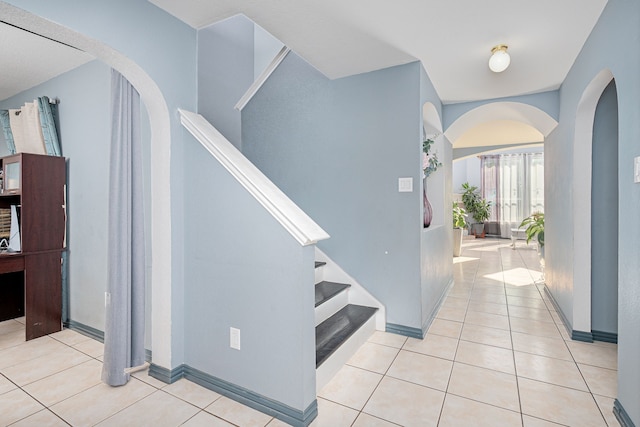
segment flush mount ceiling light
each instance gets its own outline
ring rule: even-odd
[[[503,44],[495,46],[491,50],[492,54],[489,61],[489,68],[494,72],[498,73],[503,71],[507,69],[510,63],[510,57],[507,52],[508,46]]]

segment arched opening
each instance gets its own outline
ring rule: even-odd
[[[612,212],[608,208],[604,209],[594,205],[592,198],[593,178],[600,175],[613,173],[601,170],[599,164],[594,171],[594,164],[600,161],[593,155],[594,145],[594,135],[601,132],[605,135],[596,136],[596,144],[611,147],[613,135],[611,122],[614,118],[606,114],[598,119],[598,130],[595,129],[596,121],[596,111],[603,94],[612,81],[613,76],[610,70],[606,69],[596,75],[586,88],[578,105],[576,116],[576,126],[573,145],[573,210],[572,215],[574,227],[573,274],[574,291],[573,296],[573,313],[572,326],[574,339],[590,341],[593,339],[592,329],[592,290],[593,244],[600,244],[593,239],[593,226],[592,207],[595,207],[599,215],[611,216]],[[614,140],[617,152],[617,99],[615,105],[615,117],[616,127]],[[617,154],[615,154],[615,186],[617,194]],[[615,234],[617,239],[617,204],[615,208],[616,226]],[[603,105],[611,104],[613,100],[605,98]],[[617,290],[617,255],[616,258],[616,278],[615,282]],[[595,251],[595,257],[600,252],[600,248]],[[599,184],[594,188],[600,192]],[[609,264],[604,270],[612,269]],[[615,313],[617,313],[617,296]],[[601,293],[599,287],[596,292]],[[603,138],[603,142],[597,141]],[[611,90],[615,91],[615,86]]]
[[[453,171],[453,183],[454,199],[461,200],[464,183],[478,188],[483,198],[490,203],[490,213],[488,218],[476,228],[477,232],[509,239],[524,219],[535,212],[544,210],[543,153],[543,144],[545,137],[558,125],[557,121],[540,108],[520,102],[494,102],[474,108],[463,114],[451,124],[445,133],[453,144],[453,156],[455,163]]]
[[[592,267],[591,276],[591,317],[592,321],[591,330],[594,340],[613,342],[617,342],[618,292],[618,104],[615,80],[612,80],[605,89],[598,102],[595,113],[592,146],[592,198],[591,207],[592,217],[591,230],[592,240],[591,263]]]
[[[152,348],[154,364],[165,367],[171,367],[171,251],[166,249],[171,247],[170,140],[170,117],[165,99],[157,85],[143,69],[126,56],[101,42],[0,1],[0,13],[4,22],[26,30],[66,44],[88,53],[119,72],[130,81],[139,93],[146,107],[150,123],[152,152],[151,157],[151,241],[152,261],[151,265],[152,301]]]
[[[445,224],[445,181],[444,174],[437,171],[426,178],[423,179],[423,191],[425,199],[423,206],[423,210],[431,209],[431,215],[432,219],[430,227],[439,226]],[[430,155],[437,155],[440,162],[443,161],[445,139],[442,133],[442,126],[439,114],[435,106],[432,103],[428,102],[423,105],[423,139],[433,139],[434,143],[430,150]]]

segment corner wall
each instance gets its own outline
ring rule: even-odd
[[[320,249],[333,259],[387,307],[387,322],[417,329],[422,327],[420,263],[420,245],[422,198],[420,182],[422,178],[421,161],[422,107],[420,103],[420,63],[414,63],[336,80],[329,80],[295,54],[290,53],[244,109],[242,115],[243,153],[325,230],[332,236],[319,244]],[[398,193],[398,177],[413,177],[414,190],[410,193]]]
[[[5,10],[10,5],[26,10],[11,17],[24,23],[35,31],[39,28],[52,38],[66,41],[71,44],[77,43],[118,70],[135,85],[141,94],[142,101],[147,105],[151,122],[152,156],[152,187],[153,245],[155,249],[152,254],[154,319],[152,340],[154,363],[170,369],[182,364],[183,334],[184,336],[182,288],[184,277],[183,248],[183,206],[180,191],[184,166],[182,153],[182,135],[176,112],[177,107],[194,109],[196,101],[196,31],[145,0],[116,0],[108,2],[88,0],[80,7],[73,1],[61,0],[54,3],[29,0],[12,0],[0,3]]]
[[[192,137],[185,144],[185,154],[191,166],[185,173],[184,191],[185,197],[185,307],[185,364],[211,377],[212,385],[230,383],[236,391],[234,398],[253,395],[254,399],[244,402],[250,405],[263,401],[269,409],[284,404],[300,417],[310,407],[315,408],[316,393],[315,382],[314,270],[314,245],[302,247],[272,215],[208,152]],[[240,350],[230,348],[230,326],[240,330]]]
[[[237,15],[198,31],[198,112],[217,128],[233,145],[240,149],[242,145],[241,136],[241,113],[233,108],[254,81],[254,23],[242,15]]]
[[[636,52],[640,47],[640,3],[626,0],[610,0],[560,89],[560,118],[558,128],[545,140],[545,203],[546,219],[545,240],[547,285],[562,311],[576,330],[585,326],[572,323],[583,318],[584,305],[579,303],[586,297],[575,293],[581,284],[575,282],[575,272],[580,270],[579,260],[574,261],[576,234],[574,223],[581,212],[575,211],[574,195],[578,188],[584,193],[583,182],[574,180],[574,169],[590,167],[586,164],[575,164],[574,159],[590,140],[574,140],[577,114],[580,101],[590,83],[602,70],[610,69],[615,79],[618,90],[619,134],[618,177],[619,199],[624,206],[619,212],[619,224],[624,227],[618,229],[618,279],[619,283],[618,340],[618,401],[634,425],[640,425],[640,371],[637,364],[640,359],[640,291],[637,280],[640,275],[640,248],[637,243],[640,239],[640,225],[637,214],[640,210],[640,184],[633,184],[633,158],[640,155],[640,115],[638,105],[640,97],[640,56],[628,52]]]
[[[423,67],[420,66],[420,92],[421,104],[429,103],[433,105],[437,114],[432,110],[432,121],[437,120],[437,123],[423,123],[428,138],[430,135],[429,128],[441,134],[434,138],[434,144],[432,150],[437,154],[442,166],[433,173],[425,180],[421,180],[421,187],[426,184],[428,198],[433,207],[433,219],[430,228],[421,228],[420,257],[421,299],[421,336],[425,335],[442,302],[444,295],[453,279],[453,235],[452,212],[452,174],[453,168],[452,145],[442,133],[442,107],[436,92]]]

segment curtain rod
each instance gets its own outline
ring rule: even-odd
[[[57,98],[53,98],[47,97],[49,101],[48,100],[49,104],[51,104],[55,105],[60,103],[59,99]],[[19,109],[14,112],[14,113],[17,117],[22,111]]]

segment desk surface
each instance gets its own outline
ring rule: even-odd
[[[0,255],[0,274],[15,272],[24,271],[24,253],[14,253],[2,252]]]

